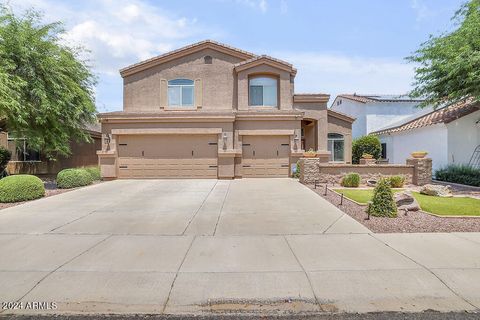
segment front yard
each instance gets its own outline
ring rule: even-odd
[[[454,197],[452,198],[440,198],[418,195],[414,195],[422,208],[420,211],[399,212],[397,218],[385,218],[372,216],[367,220],[366,206],[357,203],[367,203],[371,198],[374,190],[361,188],[357,189],[344,188],[340,186],[330,186],[325,195],[325,184],[320,184],[315,189],[314,185],[308,185],[313,191],[362,224],[374,233],[412,233],[435,232],[480,232],[480,199]],[[464,191],[460,192],[453,187],[453,195],[469,194]],[[337,192],[341,190],[345,198],[342,202],[340,193]],[[427,209],[437,213],[435,215],[427,213]],[[470,195],[479,197],[477,192]],[[400,191],[403,189],[392,189],[395,191]],[[469,215],[464,214],[468,212],[473,214]]]
[[[413,195],[420,205],[422,210],[431,213],[444,216],[480,216],[480,200],[467,197],[452,197],[448,198],[424,195],[417,192],[412,192]],[[364,205],[369,201],[370,201],[373,195],[373,189],[334,189],[334,191],[342,194],[346,197]],[[393,192],[399,192],[404,189],[394,189]]]

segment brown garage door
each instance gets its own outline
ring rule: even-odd
[[[289,136],[243,136],[242,141],[242,156],[243,154],[242,165],[243,177],[289,177],[289,166],[290,140]]]
[[[120,135],[118,141],[118,149],[119,153],[118,164],[118,174],[119,178],[217,178],[217,135]]]

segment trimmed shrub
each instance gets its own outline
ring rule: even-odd
[[[404,185],[405,181],[405,177],[400,175],[395,175],[397,176],[392,176],[388,178],[389,182],[390,182],[390,186],[393,188],[402,188]]]
[[[368,207],[368,210],[371,215],[379,217],[397,217],[397,208],[394,199],[393,193],[390,186],[390,182],[386,179],[380,179],[377,184],[374,190],[374,194],[372,200]]]
[[[3,172],[11,158],[11,152],[7,149],[3,147],[0,146],[0,172]]]
[[[435,179],[441,181],[463,184],[473,186],[480,187],[480,170],[466,165],[450,165],[435,171]]]
[[[343,177],[341,183],[342,186],[347,187],[358,187],[361,179],[359,174],[357,173],[349,173]]]
[[[292,174],[292,178],[300,178],[300,168],[298,160],[295,167],[295,170]]]
[[[368,154],[373,156],[373,159],[379,159],[381,156],[381,143],[378,137],[373,135],[367,135],[353,140],[352,145],[352,164],[359,164],[359,161],[363,154]]]
[[[17,202],[31,200],[40,198],[45,195],[45,190],[43,181],[37,177],[32,175],[13,175],[4,178],[0,180],[0,202]]]
[[[90,166],[92,167],[87,167],[83,168],[91,175],[93,181],[100,180],[101,180],[100,168],[96,166]]]
[[[57,174],[57,178],[56,180],[58,188],[66,189],[90,185],[93,181],[91,174],[87,170],[80,168],[76,168],[74,169],[65,169],[61,171]]]

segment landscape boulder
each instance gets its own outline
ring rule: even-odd
[[[409,211],[416,211],[420,210],[420,207],[417,201],[412,195],[410,192],[398,192],[394,194],[394,199],[398,210]]]
[[[420,193],[426,195],[444,197],[452,197],[452,193],[450,187],[450,186],[427,184],[423,186],[422,186],[420,190]]]

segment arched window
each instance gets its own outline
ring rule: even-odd
[[[187,79],[176,79],[168,81],[168,102],[169,106],[176,107],[192,107],[194,104],[194,81]]]
[[[211,56],[208,55],[204,57],[204,63],[207,64],[212,64],[212,60],[213,60]]]
[[[262,76],[258,76],[249,78],[249,106],[261,106],[278,107],[278,81],[276,77]]]
[[[339,162],[343,162],[344,160],[344,136],[340,134],[334,133],[329,133],[328,136],[328,151],[330,151],[331,152],[330,157],[330,161]]]

